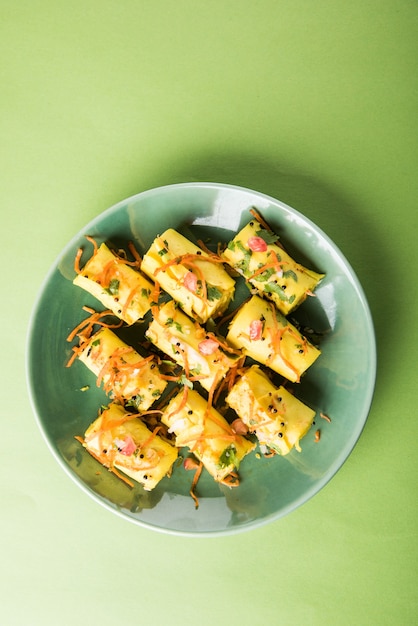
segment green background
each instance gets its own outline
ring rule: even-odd
[[[0,590],[1,620],[5,625],[134,624],[232,624],[324,625],[417,624],[417,526],[416,312],[417,296],[417,98],[418,6],[414,0],[335,0],[185,1],[138,0],[0,1],[0,187],[2,278],[1,336],[2,424],[0,488]],[[374,316],[378,349],[378,375],[374,400],[366,427],[355,449],[338,474],[315,498],[282,520],[248,533],[218,538],[187,538],[160,534],[130,524],[100,507],[71,482],[50,454],[32,416],[25,381],[26,334],[32,307],[47,271],[65,244],[89,221],[117,201],[148,188],[171,183],[206,180],[242,185],[275,196],[308,216],[336,242],[359,276]]]

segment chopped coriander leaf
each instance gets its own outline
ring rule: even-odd
[[[287,301],[289,300],[284,293],[281,287],[277,284],[273,282],[268,282],[270,283],[266,283],[264,287],[264,291],[269,294],[274,293],[279,296],[279,298],[283,301]]]
[[[265,282],[266,281],[275,273],[275,269],[273,268],[267,268],[266,270],[261,273],[257,275],[256,280],[261,282]],[[259,266],[262,267],[262,265]]]
[[[185,386],[186,386],[191,389],[193,389],[193,383],[187,378],[185,374],[184,374],[180,377],[179,382],[179,384]]]
[[[178,332],[183,332],[181,324],[173,319],[174,318],[168,317],[165,323],[166,326],[174,326]]]
[[[161,364],[172,367],[175,367],[176,365],[177,364],[173,361],[168,359],[163,359],[159,362],[161,362]]]
[[[249,265],[251,258],[252,254],[251,250],[248,249],[244,247],[244,246],[240,240],[239,239],[236,243],[237,248],[241,251],[244,256],[242,260],[237,263],[237,267],[245,274],[248,274],[249,270]]]
[[[126,404],[127,407],[132,407],[136,409],[136,410],[140,410],[144,397],[144,396],[139,394],[135,396],[134,396],[127,401]]]
[[[239,460],[237,455],[237,451],[233,443],[226,448],[221,455],[219,459],[218,467],[223,468],[233,465],[237,470],[239,466]]]
[[[99,338],[95,340],[94,340],[91,345],[93,346],[91,347],[95,347],[99,345],[100,343],[100,338]]]
[[[150,296],[151,292],[151,290],[146,288],[142,288],[141,291],[141,293],[142,297],[147,298]]]
[[[211,285],[207,284],[207,297],[209,301],[217,300],[221,298],[222,297],[222,293],[218,288]]]
[[[296,274],[293,270],[285,270],[287,271],[283,271],[283,277],[290,278],[291,278],[296,282],[297,282],[298,278]]]
[[[162,249],[158,251],[158,255],[162,257],[163,256],[168,253],[168,250],[166,248],[162,248]]]
[[[119,286],[120,282],[119,280],[114,278],[110,280],[109,286],[104,290],[111,295],[117,295],[119,292]]]
[[[288,302],[289,304],[293,303],[296,297],[295,294],[290,295],[292,296],[287,297],[284,292],[281,286],[276,283],[272,282],[264,284],[264,291],[269,294],[274,293],[279,296],[280,300]]]
[[[275,242],[279,239],[279,236],[273,232],[269,231],[265,229],[261,229],[257,231],[256,230],[256,235],[262,239],[268,244],[271,244]]]
[[[227,247],[229,250],[234,251],[235,251],[235,243],[232,239],[228,244]]]
[[[242,240],[238,240],[236,243],[237,248],[243,253],[247,255],[249,258],[251,255],[251,250],[250,250],[246,248],[245,247],[241,241]]]

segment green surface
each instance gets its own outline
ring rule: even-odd
[[[2,255],[5,278],[2,303],[2,469],[0,481],[2,561],[0,590],[3,623],[18,626],[95,621],[105,626],[122,619],[127,623],[180,624],[195,618],[204,626],[224,621],[245,626],[263,621],[283,625],[415,624],[417,620],[417,542],[415,365],[417,336],[415,268],[417,263],[416,216],[418,150],[415,120],[418,101],[416,70],[418,14],[416,2],[399,1],[239,2],[77,2],[0,2],[1,99],[0,131]],[[48,451],[33,418],[26,389],[24,366],[27,326],[38,289],[58,253],[85,224],[120,199],[161,184],[202,180],[225,182],[250,187],[278,198],[306,214],[336,242],[359,276],[374,316],[378,346],[378,378],[373,406],[363,435],[342,470],[318,495],[289,516],[257,530],[232,537],[194,539],[161,535],[130,524],[98,506],[71,482]]]

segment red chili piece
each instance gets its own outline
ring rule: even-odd
[[[260,340],[262,336],[263,324],[261,320],[253,320],[250,325],[250,330],[249,332],[250,340],[254,341],[256,340]]]
[[[188,271],[185,276],[183,282],[184,286],[190,291],[194,293],[196,293],[198,284],[198,280],[196,276],[193,272],[189,271]]]
[[[265,252],[267,249],[267,243],[261,237],[255,236],[253,236],[248,239],[248,247],[254,252]]]
[[[198,346],[199,353],[206,356],[214,354],[218,349],[219,348],[219,344],[216,340],[212,339],[208,339],[201,341]]]
[[[121,454],[128,456],[132,455],[136,449],[136,445],[134,441],[130,435],[129,435],[125,437],[124,441],[124,445],[122,449],[121,450]]]

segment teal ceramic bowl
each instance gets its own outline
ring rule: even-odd
[[[27,368],[28,385],[35,416],[50,450],[63,469],[84,491],[109,510],[141,526],[168,533],[199,536],[225,534],[248,530],[278,519],[294,510],[316,494],[336,473],[350,454],[363,429],[371,404],[375,381],[376,355],[373,324],[364,293],[350,265],[332,241],[306,217],[278,200],[245,188],[213,183],[187,183],[153,189],[124,200],[97,217],[70,241],[50,270],[34,308],[28,335]],[[76,439],[97,416],[98,408],[109,401],[90,372],[79,360],[65,368],[72,347],[65,338],[84,316],[82,305],[98,306],[97,301],[72,284],[74,258],[78,247],[85,244],[87,235],[121,245],[132,239],[142,254],[157,234],[171,226],[191,238],[227,242],[250,218],[248,210],[256,207],[280,236],[287,249],[297,260],[326,275],[313,297],[304,302],[293,316],[300,323],[321,333],[321,356],[293,388],[294,394],[317,411],[316,426],[301,440],[302,452],[292,451],[288,456],[268,458],[252,453],[245,458],[240,467],[241,485],[233,489],[218,485],[204,470],[198,484],[199,508],[195,509],[189,490],[193,473],[177,466],[170,478],[164,478],[153,492],[145,492],[139,484],[132,489],[100,466],[81,446]],[[138,325],[128,329],[134,342]],[[330,424],[318,416],[322,411],[331,418]],[[315,442],[314,433],[320,427],[321,441]],[[248,293],[245,286],[236,299]]]

